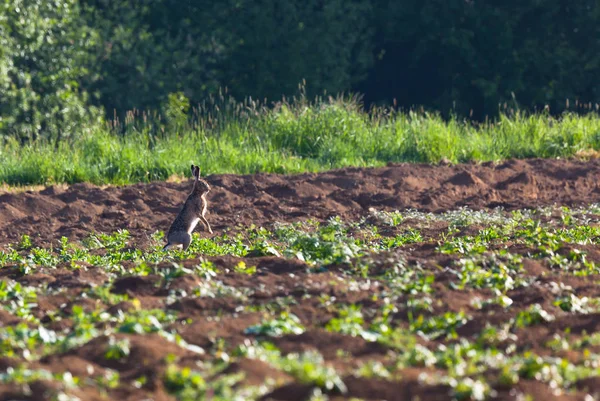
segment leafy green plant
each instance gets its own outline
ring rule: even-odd
[[[278,318],[265,321],[260,324],[248,327],[245,331],[246,334],[257,335],[261,335],[274,337],[278,337],[287,334],[293,334],[298,335],[303,333],[305,329],[296,315],[286,312],[282,312]]]
[[[597,310],[600,305],[598,299],[590,299],[587,297],[578,297],[573,294],[569,294],[568,296],[560,297],[554,302],[554,305],[558,306],[564,311],[575,313],[579,313],[584,314],[591,313]]]
[[[109,389],[115,389],[119,387],[121,378],[119,372],[114,370],[109,369],[105,369],[104,374],[96,377],[95,380],[100,388]]]
[[[382,240],[384,247],[390,249],[412,243],[422,242],[423,238],[420,232],[416,230],[411,230],[404,234],[391,238],[386,238]]]
[[[347,392],[347,387],[338,374],[331,366],[326,365],[322,356],[318,351],[308,351],[301,354],[295,353],[291,353],[283,356],[277,348],[270,343],[252,344],[247,343],[237,348],[235,354],[246,358],[262,360],[289,374],[303,383],[315,385],[324,390],[341,392],[342,394]]]
[[[125,338],[118,341],[115,337],[111,336],[108,343],[107,349],[105,354],[105,358],[109,360],[119,360],[126,357],[130,355],[130,344],[129,340]]]
[[[126,333],[135,333],[140,334],[158,332],[163,329],[163,325],[174,322],[176,317],[174,313],[167,312],[159,309],[153,310],[145,310],[137,311],[134,313],[125,314],[123,320],[118,329],[119,332]]]
[[[554,320],[555,318],[553,315],[544,310],[540,304],[535,304],[530,306],[527,310],[519,312],[514,320],[514,325],[519,328],[521,327],[525,327],[537,324],[544,322],[549,322]]]
[[[118,230],[117,232],[110,234],[106,234],[102,233],[90,235],[84,243],[89,249],[93,249],[104,248],[115,251],[124,248],[127,244],[130,234],[127,230]]]
[[[18,248],[24,250],[26,250],[32,248],[33,245],[32,244],[31,239],[29,235],[24,234],[24,235],[21,236],[21,239],[18,245]]]
[[[235,265],[234,270],[239,273],[247,274],[248,275],[252,275],[256,273],[256,266],[252,266],[248,267],[244,261],[240,261]]]
[[[492,253],[486,256],[481,256],[475,255],[471,257],[460,259],[457,264],[457,269],[452,271],[458,278],[460,282],[451,284],[453,288],[462,289],[467,286],[475,288],[491,288],[499,291],[503,293],[521,286],[527,285],[527,281],[520,277],[523,270],[521,256],[509,254],[505,250],[498,253]]]
[[[235,387],[243,378],[243,373],[225,375],[221,375],[217,378],[209,381],[205,380],[201,372],[195,371],[186,366],[182,368],[173,364],[169,364],[164,375],[163,381],[167,390],[181,400],[195,400],[209,398],[216,401],[223,401],[237,399],[242,399],[244,393],[238,394]]]
[[[417,318],[410,321],[410,330],[414,332],[423,334],[429,338],[436,338],[445,334],[448,337],[456,337],[455,329],[465,324],[468,319],[464,312],[455,313],[451,312],[447,312],[440,316],[434,316],[427,318],[420,314]]]
[[[23,287],[19,282],[0,280],[0,300],[4,309],[16,315],[16,316],[30,320],[35,320],[30,311],[37,306],[37,292],[35,288]]]
[[[378,337],[377,333],[367,330],[363,327],[365,323],[360,308],[356,305],[351,305],[347,306],[342,306],[339,311],[339,316],[330,320],[325,327],[326,330],[353,336],[359,336],[368,341],[376,341]]]

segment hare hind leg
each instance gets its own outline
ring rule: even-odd
[[[182,247],[183,251],[186,251],[191,243],[191,241],[192,239],[190,234],[184,233],[186,234],[184,240],[183,244],[182,242]]]
[[[191,235],[186,232],[176,232],[171,234],[168,238],[168,242],[163,249],[165,250],[171,247],[181,245],[184,252],[188,248],[192,241]]]

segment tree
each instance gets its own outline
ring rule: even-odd
[[[90,125],[96,112],[87,106],[87,95],[80,87],[80,83],[87,74],[89,62],[87,48],[93,44],[96,38],[92,30],[80,24],[77,0],[12,0],[0,3],[0,135],[17,137],[22,142],[37,139],[41,137],[58,141],[64,137],[72,135]]]

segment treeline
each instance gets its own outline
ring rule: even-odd
[[[42,136],[57,140],[83,132],[104,116],[122,115],[128,110],[160,109],[173,93],[181,93],[194,104],[223,89],[235,98],[279,99],[297,93],[299,82],[306,81],[307,96],[353,92],[363,93],[366,104],[395,104],[401,107],[421,106],[438,111],[479,118],[497,115],[500,104],[527,109],[549,106],[552,111],[564,109],[566,99],[594,107],[600,98],[600,3],[596,0],[483,0],[220,0],[13,0],[0,4],[0,134],[26,141]]]

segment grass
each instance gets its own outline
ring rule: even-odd
[[[445,159],[451,162],[490,161],[512,158],[551,157],[566,157],[578,154],[584,157],[595,157],[600,147],[600,116],[593,112],[586,115],[568,114],[555,118],[543,113],[527,114],[519,111],[502,114],[496,121],[477,124],[457,119],[444,120],[436,114],[412,111],[406,112],[377,108],[365,113],[354,98],[320,99],[309,101],[303,98],[277,104],[272,108],[253,101],[240,103],[224,98],[199,106],[186,115],[178,111],[178,105],[166,105],[166,114],[171,118],[161,119],[157,114],[135,112],[128,113],[124,122],[114,121],[90,129],[91,133],[55,144],[43,141],[21,144],[9,138],[0,140],[0,183],[13,186],[85,182],[100,184],[123,184],[161,180],[174,176],[187,175],[190,163],[198,163],[205,174],[228,173],[294,173],[352,166],[380,166],[390,162],[418,162],[435,163]]]

